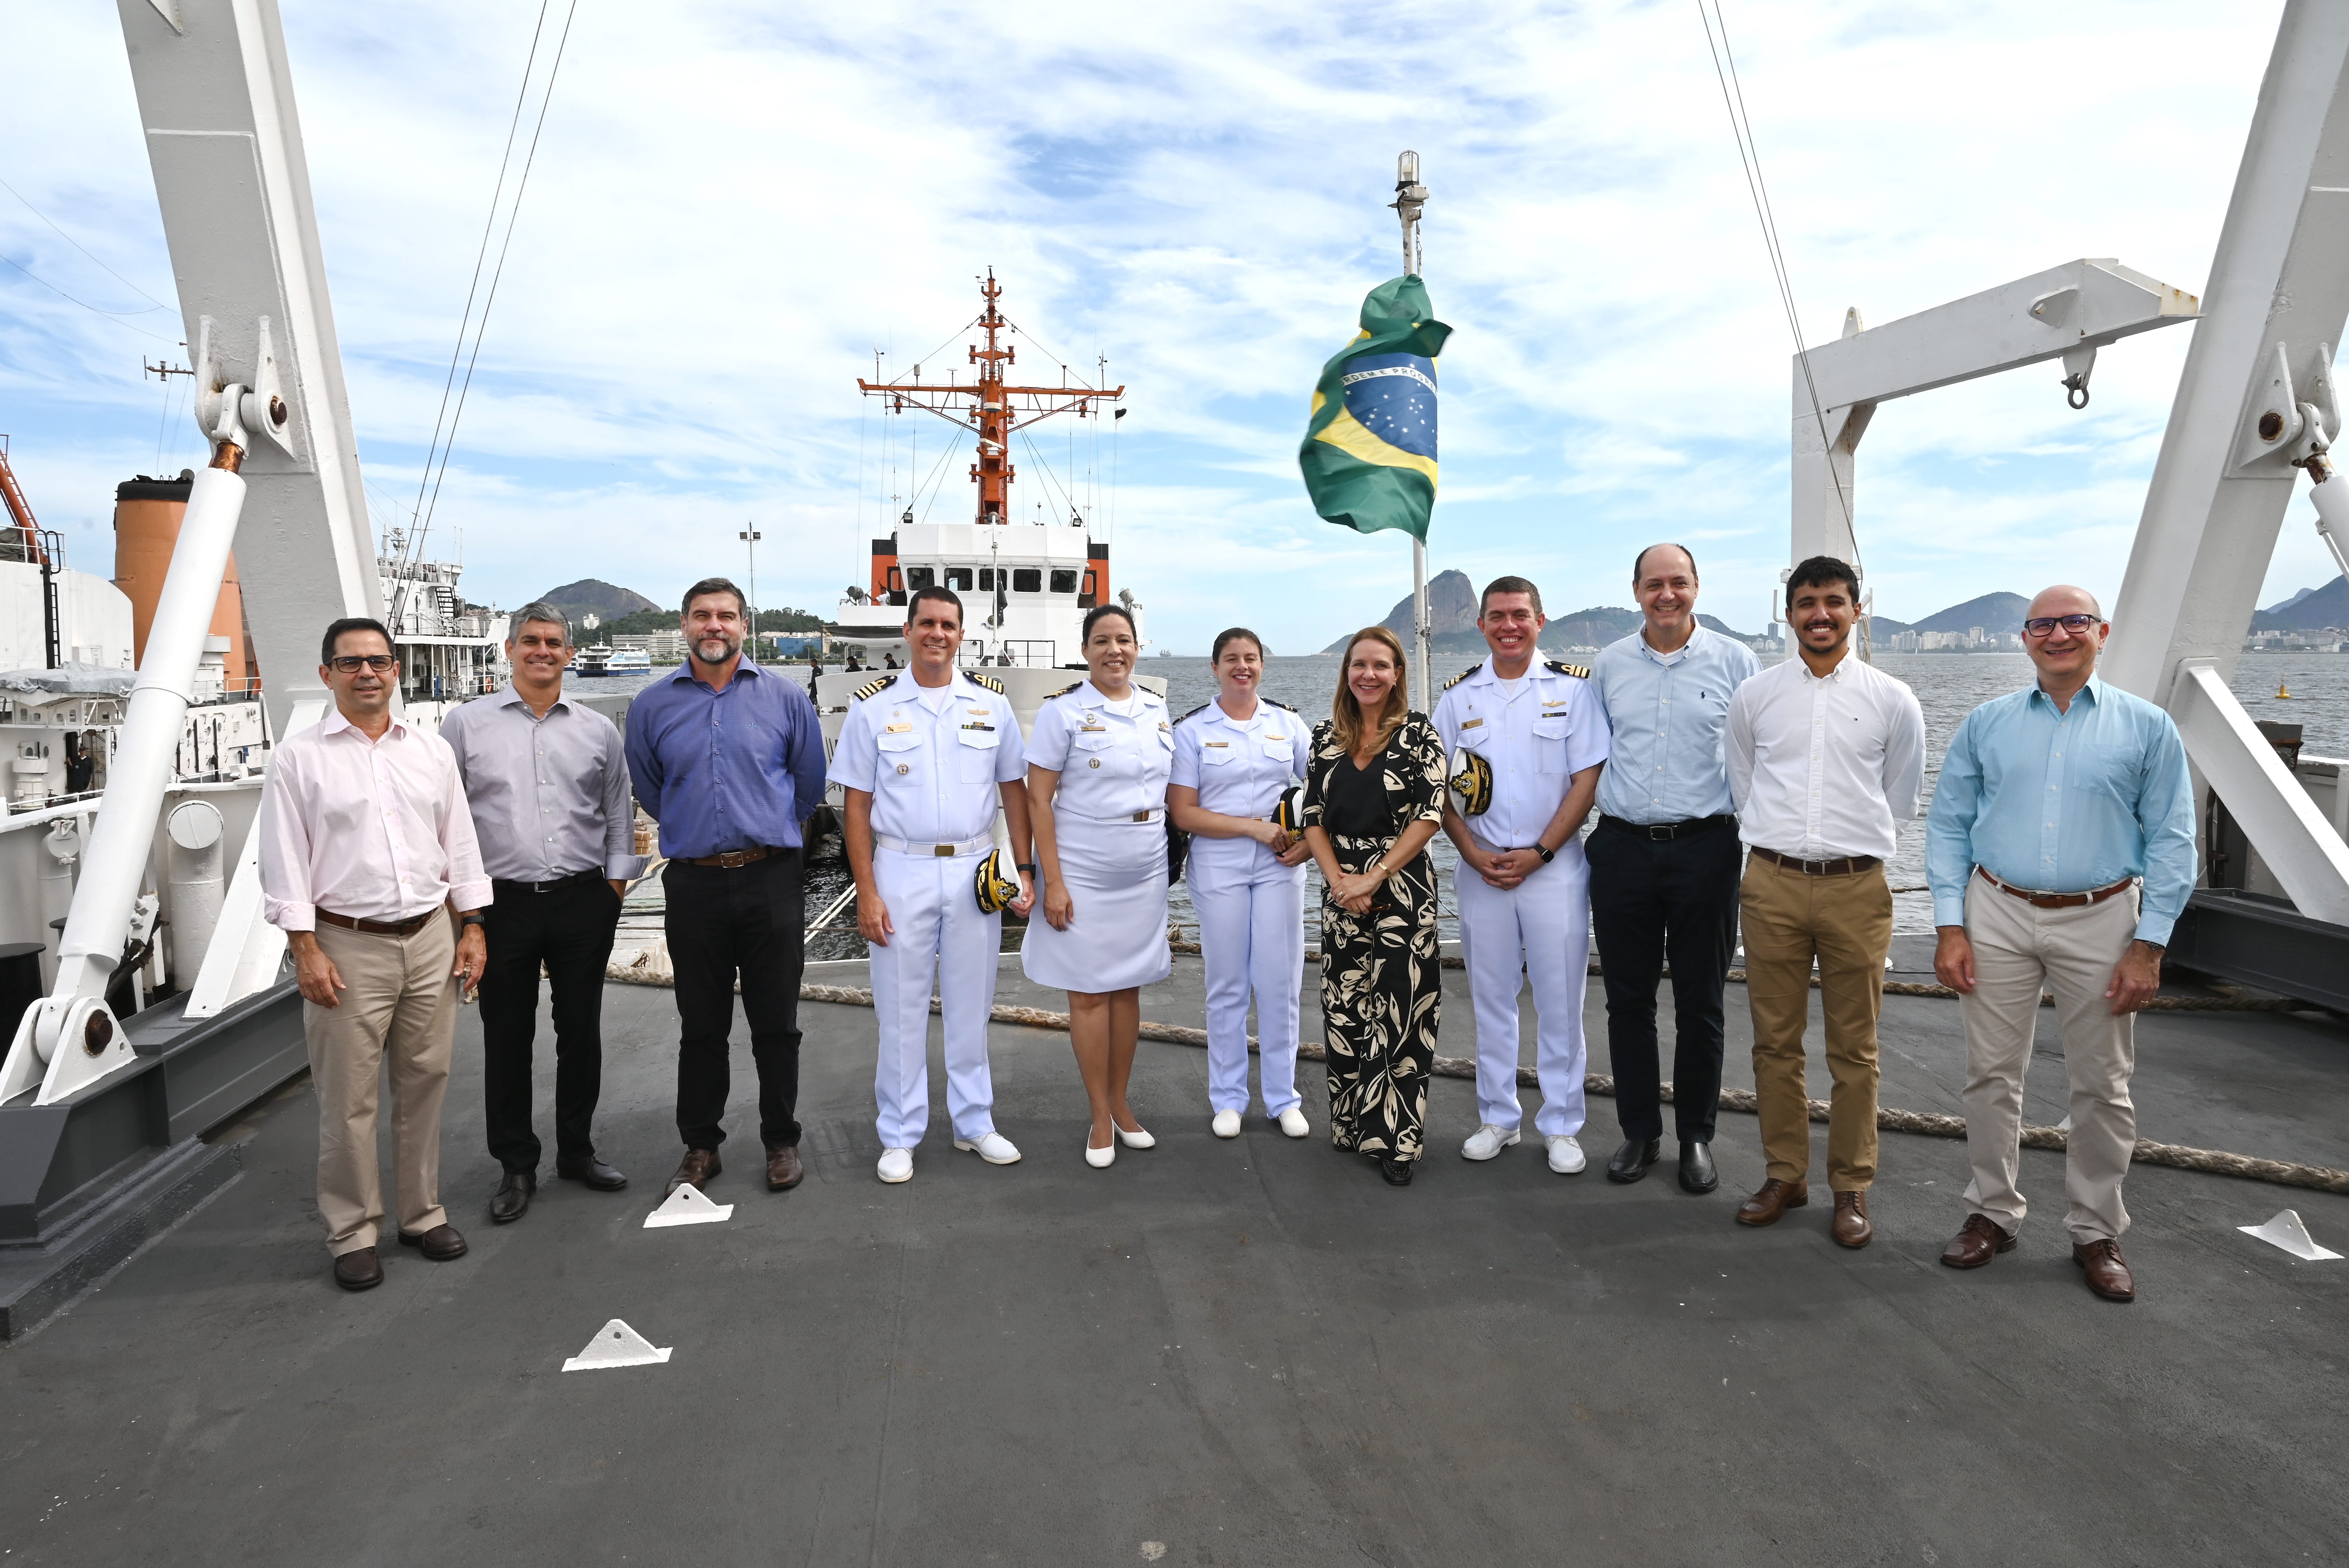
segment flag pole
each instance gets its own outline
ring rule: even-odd
[[[1431,695],[1433,627],[1427,589],[1425,539],[1414,534],[1413,556],[1414,641],[1416,652],[1413,707],[1423,714],[1432,712]],[[1420,214],[1429,193],[1420,179],[1418,153],[1406,150],[1398,156],[1396,200],[1391,204],[1401,221],[1404,274],[1421,276]]]

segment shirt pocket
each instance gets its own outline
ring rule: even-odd
[[[876,790],[894,779],[909,779],[916,774],[922,762],[923,736],[910,731],[882,733],[876,737],[879,762],[875,781]]]
[[[2134,748],[2108,743],[2075,743],[2064,748],[2065,755],[2061,763],[2067,787],[2133,810],[2139,795],[2142,778],[2142,758]]]
[[[1073,730],[1071,737],[1071,746],[1074,749],[1090,753],[1096,753],[1107,750],[1114,746],[1116,739],[1115,733],[1105,727],[1092,728],[1080,727]]]
[[[1556,716],[1544,716],[1535,719],[1532,729],[1539,772],[1546,774],[1562,774],[1568,771],[1567,763],[1568,742],[1571,733],[1571,721],[1563,714]]]
[[[966,783],[986,783],[994,781],[1000,734],[993,729],[981,730],[965,727],[957,730],[960,757],[960,781]]]
[[[1238,758],[1240,753],[1238,748],[1227,743],[1221,744],[1203,743],[1200,748],[1200,762],[1205,767],[1219,767],[1227,766]]]

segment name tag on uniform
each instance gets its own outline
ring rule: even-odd
[[[1203,742],[1204,746],[1210,748],[1224,748],[1229,746],[1229,742]]]
[[[1099,724],[1085,724],[1079,727],[1078,733],[1106,733],[1106,727]]]
[[[993,732],[995,727],[990,724],[975,722],[966,724],[960,727],[964,730]]]
[[[913,727],[910,722],[899,722],[890,724],[885,727],[884,733],[897,733],[909,732]]]
[[[1466,720],[1460,727],[1464,730],[1480,727],[1484,721],[1480,718]]]

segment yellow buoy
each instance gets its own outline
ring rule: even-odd
[[[2280,700],[2292,700],[2292,696],[2286,688],[2284,683],[2280,682],[2279,688],[2275,697]]]

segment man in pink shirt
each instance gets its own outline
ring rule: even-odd
[[[317,1190],[336,1283],[349,1290],[369,1289],[383,1278],[377,1249],[384,1210],[376,1127],[378,1076],[389,1059],[399,1242],[438,1263],[468,1251],[438,1199],[440,1119],[450,1066],[460,991],[477,985],[486,959],[481,911],[492,899],[454,757],[445,741],[391,717],[399,666],[387,630],[373,619],[336,620],[325,635],[319,675],[335,696],[335,711],[276,746],[261,806],[259,857],[266,918],[285,932],[294,955],[321,1123]]]

